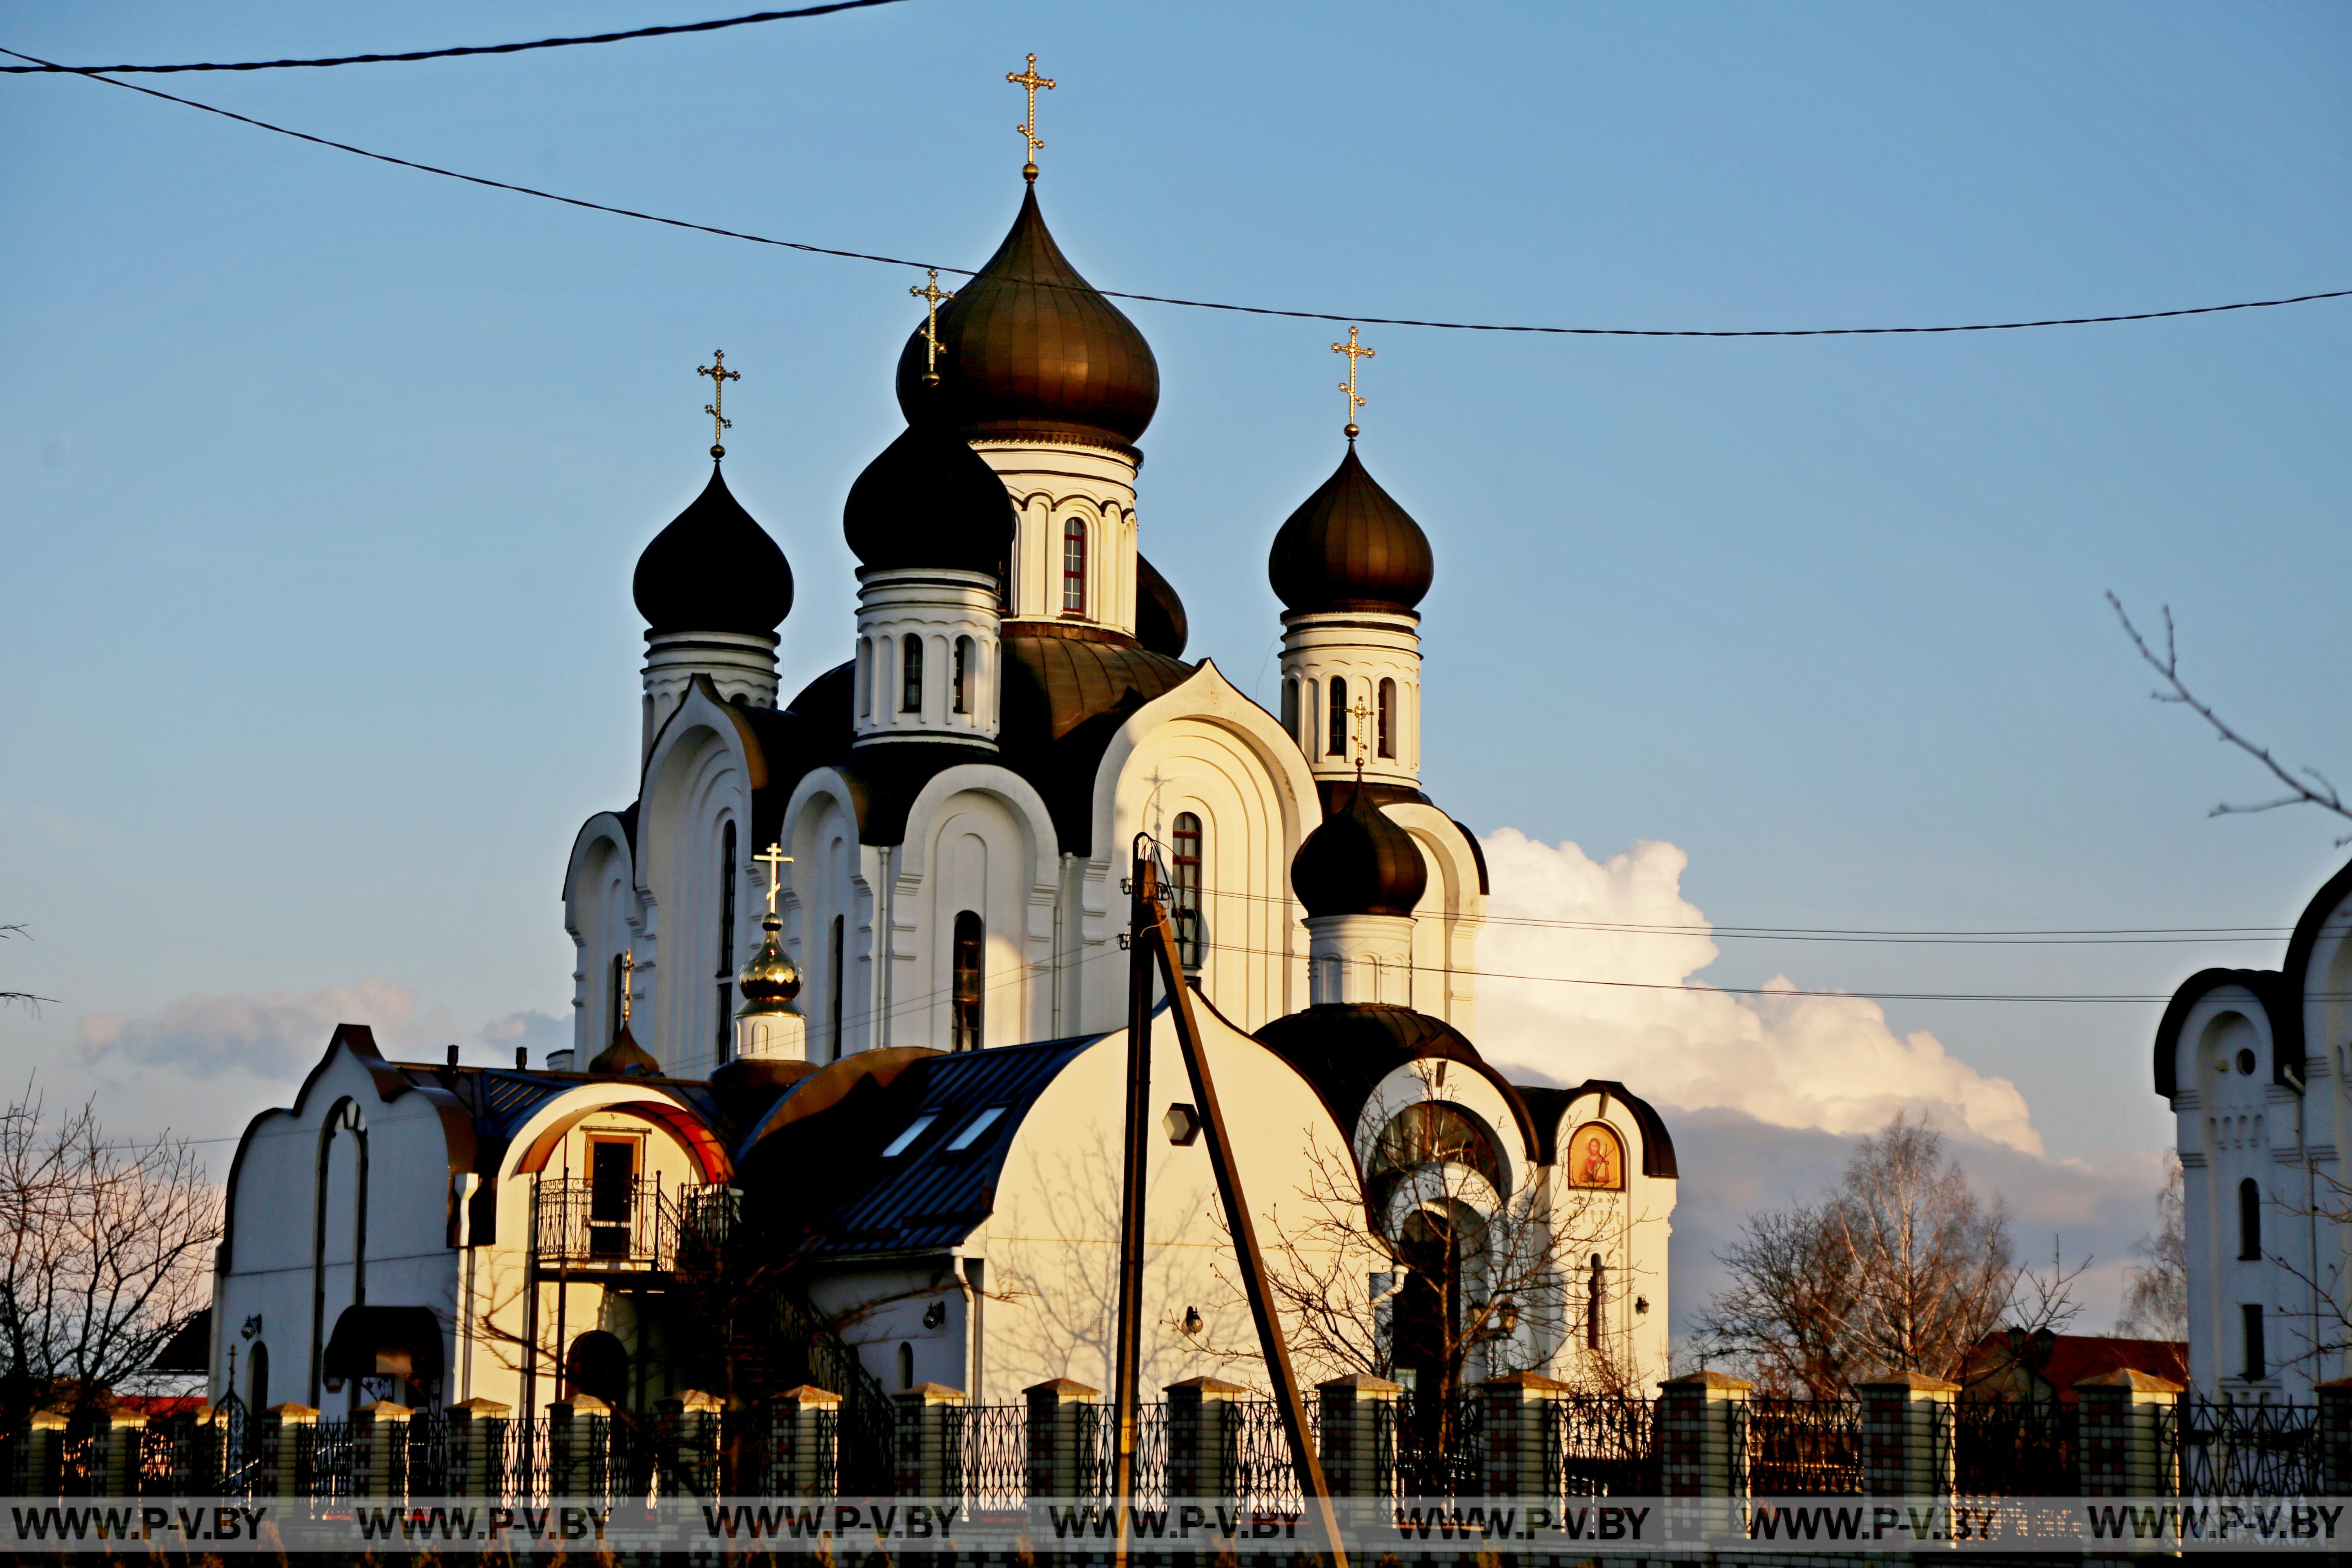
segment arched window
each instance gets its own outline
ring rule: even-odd
[[[980,915],[968,910],[955,916],[953,944],[953,975],[950,998],[951,1047],[956,1051],[978,1050],[982,1043],[985,926]]]
[[[901,712],[920,714],[923,705],[923,642],[919,635],[910,635],[903,639],[902,668]]]
[[[898,1348],[897,1356],[899,1385],[901,1389],[911,1389],[914,1385],[914,1354],[910,1343],[902,1342]]]
[[[840,1060],[844,1050],[843,1029],[844,1007],[845,919],[836,914],[831,922],[829,963],[830,990],[828,1003],[831,1060]]]
[[[1281,723],[1286,731],[1303,746],[1305,742],[1300,727],[1300,681],[1286,679],[1282,684],[1281,698]]]
[[[1423,1101],[1405,1106],[1381,1131],[1373,1151],[1369,1184],[1374,1193],[1374,1211],[1383,1211],[1396,1184],[1421,1167],[1434,1163],[1455,1163],[1478,1173],[1497,1194],[1505,1194],[1504,1164],[1489,1132],[1475,1117],[1448,1102]]]
[[[1591,1256],[1588,1283],[1585,1319],[1585,1339],[1588,1349],[1596,1350],[1601,1348],[1606,1287],[1605,1265],[1600,1254]]]
[[[954,644],[951,691],[951,712],[963,715],[970,710],[969,696],[974,649],[973,640],[968,637],[959,637]]]
[[[608,1044],[618,1039],[625,1014],[625,999],[630,978],[624,954],[617,953],[611,959],[610,973],[608,1026],[604,1036]]]
[[[1344,756],[1347,751],[1348,716],[1347,681],[1342,678],[1334,677],[1328,683],[1326,752],[1332,756]]]
[[[2242,1304],[2242,1314],[2244,1359],[2243,1378],[2251,1383],[2265,1378],[2267,1370],[2264,1339],[2263,1308],[2259,1304]]]
[[[564,1357],[565,1397],[579,1394],[587,1394],[612,1405],[625,1407],[629,1399],[630,1357],[624,1342],[609,1331],[593,1330],[575,1338]]]
[[[1062,608],[1066,614],[1084,615],[1087,607],[1086,582],[1087,548],[1086,523],[1082,517],[1073,516],[1067,520],[1064,531]]]
[[[872,709],[874,681],[873,668],[873,639],[861,636],[857,644],[855,674],[858,718],[862,720],[869,716]]]
[[[2239,1258],[2243,1260],[2256,1260],[2263,1256],[2260,1210],[2261,1197],[2259,1185],[2255,1180],[2248,1177],[2240,1184],[2238,1193]]]
[[[730,1058],[732,1029],[731,1007],[736,940],[736,918],[738,829],[731,818],[723,825],[719,868],[719,901],[716,973],[717,1010],[716,1038],[716,1058],[723,1062]]]
[[[1377,754],[1384,759],[1396,757],[1396,720],[1397,685],[1393,679],[1381,679],[1377,689]]]
[[[269,1353],[266,1342],[257,1340],[253,1344],[248,1363],[248,1387],[247,1415],[257,1415],[268,1408],[269,1378],[270,1371]]]
[[[1171,911],[1182,967],[1189,972],[1198,972],[1202,963],[1202,835],[1201,818],[1188,811],[1178,816],[1173,824],[1172,894]]]

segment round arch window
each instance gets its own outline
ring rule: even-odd
[[[1384,1212],[1395,1189],[1414,1173],[1432,1165],[1455,1165],[1475,1173],[1498,1195],[1506,1190],[1503,1162],[1491,1133],[1478,1119],[1451,1103],[1425,1101],[1406,1106],[1383,1127],[1374,1148],[1368,1174],[1375,1213]]]
[[[616,1335],[599,1330],[582,1334],[574,1340],[565,1358],[565,1378],[571,1394],[587,1394],[615,1406],[626,1404],[630,1369],[627,1350]]]

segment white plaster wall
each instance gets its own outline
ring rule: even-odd
[[[1292,732],[1319,779],[1352,779],[1359,759],[1364,763],[1364,777],[1374,782],[1417,786],[1421,769],[1419,616],[1352,611],[1344,613],[1285,615],[1282,650],[1283,679],[1292,690],[1285,699],[1286,714],[1294,714]],[[1381,755],[1378,744],[1377,690],[1382,679],[1397,682],[1397,700],[1391,726],[1392,756]],[[1329,712],[1329,681],[1346,680],[1345,702],[1351,715],[1334,741]],[[1351,712],[1360,700],[1367,711],[1360,734]]]
[[[1385,816],[1407,830],[1421,851],[1428,875],[1426,889],[1416,908],[1412,946],[1413,969],[1411,1005],[1475,1038],[1476,938],[1483,922],[1486,897],[1480,890],[1477,862],[1463,831],[1435,806],[1405,801],[1382,807]]]
[[[1020,618],[1079,621],[1133,634],[1136,626],[1137,458],[1096,447],[1033,441],[980,441],[973,447],[1003,479],[1018,512],[1013,565],[1012,615]],[[1083,616],[1069,616],[1063,609],[1062,547],[1066,522],[1075,516],[1086,525],[1088,538],[1087,608]]]

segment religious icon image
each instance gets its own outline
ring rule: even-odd
[[[1623,1185],[1623,1152],[1622,1142],[1614,1130],[1601,1122],[1589,1122],[1578,1128],[1570,1142],[1569,1178],[1571,1187],[1620,1190]]]

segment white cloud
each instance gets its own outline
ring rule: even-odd
[[[573,1024],[572,1018],[527,1009],[504,1015],[488,1021],[479,1032],[487,1045],[503,1049],[523,1048],[534,1058],[542,1058],[547,1051],[569,1048],[573,1045]]]
[[[1643,1097],[1683,1109],[1734,1108],[1769,1124],[1848,1135],[1874,1131],[1905,1108],[1923,1108],[1944,1128],[2038,1155],[2042,1147],[2023,1096],[2009,1079],[1987,1076],[1950,1055],[1931,1033],[1894,1034],[1877,1003],[1856,997],[1734,996],[1688,979],[1717,957],[1703,912],[1681,896],[1678,881],[1689,858],[1673,844],[1649,840],[1598,863],[1571,842],[1551,847],[1505,827],[1483,841],[1493,886],[1477,952],[1481,972],[1644,983],[1671,989],[1643,989],[1481,978],[1476,1036],[1482,1053],[1571,1084],[1589,1077],[1618,1079]],[[1675,934],[1509,923],[1513,920],[1693,927]],[[1799,989],[1778,975],[1768,989]]]
[[[329,986],[307,992],[185,995],[150,1016],[111,1013],[87,1016],[78,1025],[79,1054],[87,1063],[113,1058],[206,1079],[236,1069],[263,1079],[298,1076],[320,1056],[339,1022],[371,1025],[387,1053],[429,1047],[430,1038],[446,1033],[446,1020],[437,1013],[419,1017],[415,991],[386,979],[372,976],[351,986]]]

